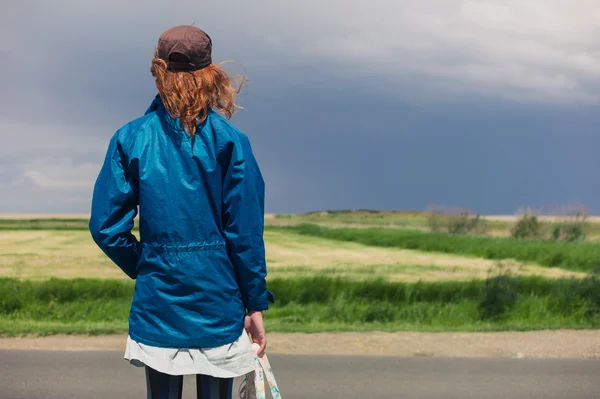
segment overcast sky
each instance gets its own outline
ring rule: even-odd
[[[313,210],[358,208],[423,209],[432,204],[466,207],[482,213],[512,213],[521,208],[573,203],[582,204],[595,213],[600,212],[600,134],[600,0],[501,0],[479,1],[441,0],[374,0],[369,2],[350,0],[162,1],[4,0],[0,20],[0,136],[0,212],[88,212],[91,190],[111,135],[121,126],[142,114],[156,93],[149,67],[158,35],[171,26],[194,23],[211,35],[214,45],[213,61],[235,60],[251,80],[240,101],[244,109],[232,121],[249,136],[267,182],[267,212],[301,212]]]

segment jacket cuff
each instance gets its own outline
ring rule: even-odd
[[[248,299],[246,306],[247,312],[254,311],[261,311],[268,310],[269,306],[269,302],[274,303],[274,296],[272,292],[267,290],[265,293],[258,297]]]

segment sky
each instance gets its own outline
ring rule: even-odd
[[[92,188],[111,136],[117,129],[144,112],[157,91],[148,68],[160,33],[174,25],[194,23],[212,36],[214,62],[234,60],[227,69],[249,76],[248,86],[238,100],[244,108],[235,115],[232,122],[249,136],[267,185],[266,212],[290,213],[335,209],[374,209],[421,210],[433,205],[464,208],[487,214],[511,214],[521,209],[579,204],[596,214],[600,212],[600,161],[598,156],[600,113],[600,0],[418,0],[373,0],[369,2],[350,0],[159,1],[83,0],[78,1],[6,0],[0,18],[0,140],[0,213],[81,213],[89,211]]]

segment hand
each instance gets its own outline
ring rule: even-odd
[[[256,311],[251,311],[245,318],[245,325],[244,325],[246,332],[250,334],[253,342],[259,345],[258,356],[261,357],[263,356],[267,345],[267,341],[266,334],[263,321],[262,312]]]

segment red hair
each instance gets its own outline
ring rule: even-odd
[[[210,107],[221,113],[229,120],[238,107],[235,100],[246,80],[243,76],[238,87],[234,88],[233,81],[219,65],[212,64],[202,69],[192,72],[176,72],[168,71],[166,61],[155,57],[152,62],[151,71],[156,83],[159,94],[167,111],[173,118],[178,119],[186,132],[192,136],[196,134],[196,124],[203,122],[206,118]]]

